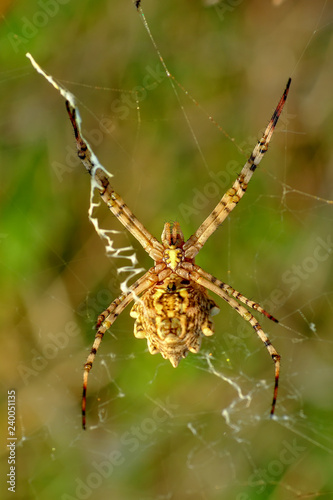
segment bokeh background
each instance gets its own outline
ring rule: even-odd
[[[266,499],[333,498],[332,419],[332,337],[333,165],[332,152],[333,10],[331,2],[199,0],[142,1],[142,7],[159,50],[173,76],[197,102],[193,102],[174,81],[175,92],[131,0],[111,1],[32,0],[2,3],[0,64],[1,78],[1,222],[0,233],[2,361],[1,372],[2,499],[10,496],[4,478],[7,473],[7,390],[16,389],[17,443],[16,499],[233,499],[237,500]],[[258,317],[282,357],[281,383],[275,421],[269,419],[273,382],[273,365],[263,345],[232,309],[217,300],[222,310],[215,320],[215,336],[204,340],[201,352],[182,361],[176,370],[158,355],[150,356],[144,341],[133,338],[133,321],[126,310],[105,338],[90,376],[88,392],[88,430],[82,432],[80,415],[82,367],[93,341],[95,317],[117,296],[126,275],[118,270],[130,264],[128,259],[110,259],[88,218],[90,179],[76,159],[73,135],[62,98],[31,66],[25,55],[28,50],[46,70],[77,96],[84,122],[83,127],[99,158],[114,176],[113,185],[153,235],[159,237],[165,221],[178,220],[188,238],[230,185],[270,117],[290,75],[293,79],[289,98],[269,150],[240,205],[208,242],[196,261],[209,272],[265,306],[281,321],[278,325]],[[132,246],[138,260],[136,267],[150,268],[151,262],[146,254],[104,206],[95,211],[101,227],[119,231],[114,237],[116,248]]]

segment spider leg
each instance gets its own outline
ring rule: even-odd
[[[163,245],[154,237],[150,233],[136,217],[125,203],[123,199],[116,193],[110,183],[105,171],[101,166],[87,141],[82,136],[80,124],[81,119],[77,117],[78,111],[74,104],[66,99],[66,108],[74,130],[78,153],[80,159],[89,173],[93,178],[100,193],[101,197],[111,211],[120,221],[129,232],[137,239],[144,249],[154,261],[162,259]]]
[[[127,291],[123,293],[111,303],[109,307],[99,316],[97,324],[97,330],[93,344],[84,366],[82,401],[82,424],[84,430],[86,427],[86,400],[88,377],[98,350],[99,348],[105,333],[111,326],[117,318],[130,302],[153,285],[159,279],[152,268],[135,282]]]
[[[249,322],[267,349],[274,362],[275,368],[275,380],[271,410],[270,414],[273,416],[275,409],[278,391],[278,387],[280,367],[280,356],[256,319],[246,308],[238,303],[236,299],[240,300],[249,306],[264,314],[271,319],[276,320],[267,313],[257,304],[247,299],[236,291],[231,287],[220,281],[210,274],[205,272],[198,266],[194,265],[191,270],[184,273],[184,277],[192,280],[210,290],[223,299],[234,309],[235,309],[242,318]]]
[[[78,155],[85,167],[94,180],[95,184],[98,189],[103,200],[112,212],[132,235],[136,238],[148,254],[155,260],[162,259],[163,247],[159,241],[151,235],[147,229],[140,222],[124,202],[122,198],[116,193],[110,184],[106,170],[100,163],[89,144],[84,138],[81,131],[81,117],[78,109],[75,103],[75,97],[41,68],[29,53],[26,54],[36,71],[42,75],[66,100],[66,108],[70,118],[74,131],[78,151]]]
[[[262,137],[258,142],[233,185],[223,196],[211,213],[192,236],[188,239],[183,248],[185,253],[185,258],[194,258],[203,246],[207,240],[235,207],[246,191],[249,182],[253,174],[263,157],[268,148],[269,143],[288,95],[291,79],[289,79],[287,85],[283,94]]]
[[[198,274],[204,278],[214,283],[222,290],[226,292],[228,296],[233,297],[239,301],[244,303],[249,307],[259,312],[274,322],[278,323],[278,320],[263,308],[257,303],[249,299],[233,288],[229,285],[223,282],[216,279],[215,277],[208,273],[198,266],[194,265],[193,267]]]

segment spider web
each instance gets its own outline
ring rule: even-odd
[[[89,181],[75,155],[72,133],[59,97],[32,72],[28,92],[34,100],[22,100],[18,130],[33,145],[48,122],[41,154],[32,152],[21,189],[28,188],[38,206],[32,211],[28,197],[18,214],[30,229],[31,246],[20,221],[21,240],[36,261],[7,253],[7,237],[2,240],[9,268],[22,278],[15,303],[20,316],[14,330],[21,343],[6,340],[5,352],[11,352],[15,361],[5,368],[17,393],[18,461],[17,494],[24,498],[52,499],[115,498],[165,499],[190,498],[262,499],[332,498],[332,318],[332,150],[331,146],[332,8],[328,2],[297,5],[286,0],[282,5],[226,1],[169,3],[143,2],[139,14],[131,3],[100,7],[79,17],[75,6],[58,4],[59,12],[29,40],[46,44],[61,25],[65,36],[46,64],[33,46],[27,48],[57,78],[75,78],[76,82],[61,81],[78,99],[84,135],[112,177],[115,189],[154,236],[160,236],[164,222],[178,219],[187,238],[192,234],[234,180],[271,115],[289,76],[293,78],[290,94],[268,152],[239,205],[207,243],[197,258],[198,265],[259,303],[281,321],[276,325],[256,315],[283,359],[275,420],[269,419],[274,373],[272,361],[254,331],[229,307],[221,303],[213,337],[204,340],[200,353],[184,359],[176,370],[158,355],[150,356],[144,341],[135,340],[127,308],[103,341],[89,379],[86,433],[80,428],[80,399],[82,367],[92,341],[96,316],[152,262],[103,205],[99,206],[93,185],[89,196]],[[33,11],[21,13],[32,23],[38,19]],[[42,109],[29,130],[27,118]],[[84,214],[88,211],[104,247]],[[12,218],[1,234],[11,234]],[[11,319],[4,315],[6,330],[11,331]],[[73,53],[67,52],[74,35]],[[7,474],[7,451],[3,461]]]

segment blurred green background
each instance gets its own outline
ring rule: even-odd
[[[32,0],[2,3],[0,64],[1,72],[1,225],[0,229],[2,361],[1,368],[2,499],[10,496],[4,478],[7,473],[7,390],[17,390],[16,499],[233,499],[237,500],[260,499],[333,498],[332,421],[332,327],[333,172],[332,155],[333,8],[331,2],[171,0],[167,2],[141,1],[148,24],[171,74],[196,99],[198,106],[176,85],[178,99],[131,0],[97,1]],[[89,177],[76,159],[73,135],[62,98],[31,66],[24,53],[29,50],[46,72],[50,73],[77,96],[83,118],[83,128],[100,160],[114,176],[113,185],[148,229],[158,238],[166,221],[179,220],[186,237],[191,235],[231,184],[275,108],[289,76],[293,79],[288,101],[267,154],[240,205],[210,239],[196,260],[203,268],[265,306],[282,322],[278,326],[256,315],[282,357],[281,382],[275,421],[269,419],[274,369],[265,348],[233,310],[216,298],[222,310],[215,320],[215,336],[204,340],[201,352],[182,361],[176,371],[165,359],[148,354],[146,343],[133,337],[133,321],[126,310],[105,338],[90,376],[88,391],[88,430],[82,432],[80,416],[82,369],[93,340],[96,316],[117,296],[125,276],[117,271],[130,263],[125,259],[109,259],[87,215],[89,204]],[[96,211],[101,227],[115,230],[115,248],[133,245],[140,266],[149,269],[151,260],[104,206]],[[212,115],[229,138],[208,119]]]

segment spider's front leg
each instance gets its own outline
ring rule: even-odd
[[[276,125],[280,116],[288,95],[291,79],[289,79],[284,92],[275,110],[269,123],[264,132],[262,137],[256,145],[233,185],[223,196],[211,213],[192,236],[185,243],[183,248],[186,259],[193,259],[204,245],[207,240],[222,223],[236,206],[245,193],[249,182],[267,150]]]
[[[74,131],[77,147],[79,157],[85,167],[94,180],[95,185],[98,189],[103,200],[111,211],[131,234],[136,238],[153,260],[161,260],[163,252],[163,247],[159,241],[153,236],[135,216],[119,195],[115,191],[111,185],[109,179],[111,177],[99,161],[88,142],[83,136],[81,128],[81,118],[79,110],[76,104],[74,95],[69,92],[59,83],[54,80],[52,76],[46,73],[38,64],[28,52],[26,55],[29,59],[36,70],[59,92],[66,102],[66,108]]]
[[[73,128],[79,157],[86,169],[93,178],[100,193],[101,198],[106,204],[110,210],[130,233],[135,237],[153,260],[161,260],[162,257],[163,247],[159,241],[152,235],[137,218],[126,204],[119,194],[115,192],[114,188],[110,185],[109,177],[104,169],[99,162],[96,156],[82,134],[80,125],[81,119],[77,107],[70,101],[66,99],[66,108]]]

